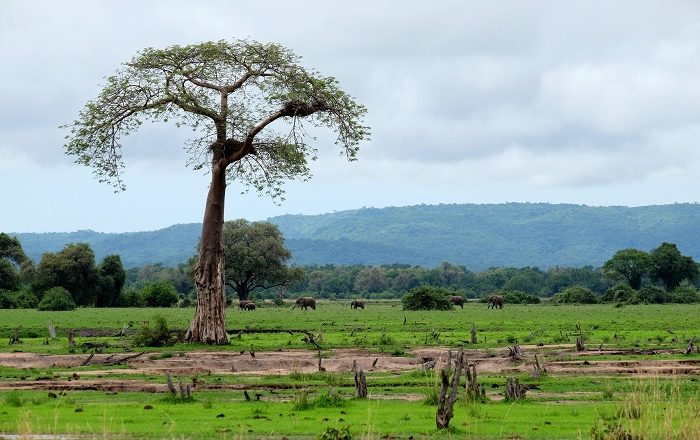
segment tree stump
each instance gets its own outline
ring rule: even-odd
[[[471,335],[471,344],[477,344],[477,335],[475,325],[475,323],[472,324]]]
[[[76,343],[75,342],[75,334],[73,331],[69,331],[68,334],[68,343],[69,347],[75,347]]]
[[[50,322],[48,324],[48,331],[51,339],[55,339],[56,337],[56,329],[54,325]]]
[[[523,353],[521,347],[517,344],[512,347],[508,347],[509,351],[509,356],[513,358],[515,360],[521,360],[523,356]]]
[[[362,369],[361,369],[355,373],[354,381],[355,381],[356,394],[358,398],[367,398],[367,390],[366,377]]]
[[[694,338],[691,338],[688,342],[686,349],[685,354],[690,354],[693,352],[694,348]]]
[[[465,370],[465,374],[467,379],[466,388],[467,393],[470,399],[475,400],[481,399],[485,398],[485,390],[484,386],[478,383],[476,368],[476,364],[471,364],[466,366]]]
[[[524,399],[527,389],[524,385],[520,384],[517,378],[508,378],[506,384],[505,399],[508,401],[514,401]]]
[[[540,366],[539,360],[537,354],[535,354],[535,362],[533,366],[533,371],[530,376],[534,379],[539,379],[542,373],[547,371],[544,367]]]
[[[452,361],[452,352],[448,351],[447,363],[440,372],[441,380],[441,387],[438,396],[438,406],[436,414],[436,425],[438,429],[445,429],[449,427],[450,420],[453,416],[453,407],[458,395],[459,380],[464,363],[464,358],[463,349],[459,350],[451,383],[449,377]],[[450,388],[449,396],[447,393]]]
[[[585,338],[583,333],[579,324],[576,324],[576,328],[579,334],[579,335],[576,340],[576,350],[579,351],[584,351],[585,349]]]

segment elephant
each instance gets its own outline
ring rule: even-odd
[[[360,308],[364,309],[365,307],[365,302],[364,300],[356,299],[351,302],[351,308],[356,309]]]
[[[464,308],[465,298],[460,295],[454,295],[449,297],[449,299],[454,306],[459,306],[463,309]]]
[[[244,310],[248,310],[249,311],[254,310],[256,309],[256,305],[253,301],[249,301],[244,304]]]
[[[501,295],[490,295],[488,299],[488,308],[494,308],[494,310],[497,306],[498,308],[502,309],[504,304],[504,297]]]
[[[316,308],[316,302],[315,298],[311,297],[301,297],[296,300],[295,304],[292,309],[292,310],[297,307],[295,306],[300,306],[300,309],[305,310],[309,307],[310,307],[315,310]]]
[[[239,304],[239,310],[246,310],[246,306],[248,303],[252,303],[252,301],[250,300],[240,300],[238,306]]]

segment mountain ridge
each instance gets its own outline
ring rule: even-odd
[[[448,204],[377,208],[364,208],[314,215],[290,214],[267,218],[279,226],[292,253],[295,264],[358,264],[373,265],[398,263],[433,267],[443,261],[461,264],[472,270],[480,270],[492,266],[537,267],[600,265],[617,250],[632,247],[649,251],[664,241],[675,242],[684,254],[700,259],[700,205],[696,203],[682,203],[634,207],[536,203],[505,203],[501,204]],[[157,263],[173,266],[186,261],[194,253],[201,229],[200,223],[174,225],[155,231],[119,233],[104,233],[86,230],[69,233],[16,233],[27,254],[37,262],[43,252],[56,252],[69,242],[89,242],[98,257],[114,253],[121,255],[126,267]]]

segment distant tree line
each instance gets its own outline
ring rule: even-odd
[[[226,280],[229,301],[236,299],[280,299],[305,295],[333,299],[363,298],[374,299],[400,298],[413,289],[423,286],[438,288],[469,298],[485,298],[496,292],[503,294],[507,303],[535,303],[550,296],[553,303],[589,303],[606,302],[632,304],[698,301],[699,265],[690,257],[682,255],[675,244],[665,243],[649,252],[633,249],[624,249],[617,252],[601,267],[554,267],[544,270],[535,267],[509,268],[498,267],[474,272],[461,265],[445,262],[433,268],[400,264],[376,266],[352,265],[334,265],[291,267],[286,264],[291,256],[277,227],[271,223],[236,220],[225,224]],[[98,265],[93,251],[87,243],[70,244],[57,253],[45,253],[37,265],[27,258],[16,238],[0,233],[0,308],[70,309],[76,307],[164,307],[192,305],[195,297],[195,287],[192,275],[194,256],[186,263],[171,267],[155,264],[125,270],[118,255],[106,256]]]

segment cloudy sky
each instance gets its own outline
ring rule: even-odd
[[[342,87],[368,108],[367,122],[372,128],[372,140],[362,145],[358,162],[349,163],[340,158],[331,137],[320,135],[315,143],[320,153],[311,182],[289,182],[285,201],[278,205],[253,193],[241,195],[242,187],[229,186],[226,218],[262,219],[285,213],[313,214],[346,209],[440,203],[550,202],[632,206],[700,200],[700,2],[694,1],[409,1],[137,1],[51,1],[3,0],[0,4],[0,232],[72,231],[85,228],[103,232],[153,230],[176,223],[201,222],[209,176],[185,167],[183,144],[188,132],[165,125],[151,125],[124,140],[127,192],[116,194],[62,152],[65,132],[57,127],[74,120],[86,101],[96,96],[104,79],[143,48],[235,38],[281,43],[303,57],[303,64],[338,79]]]

